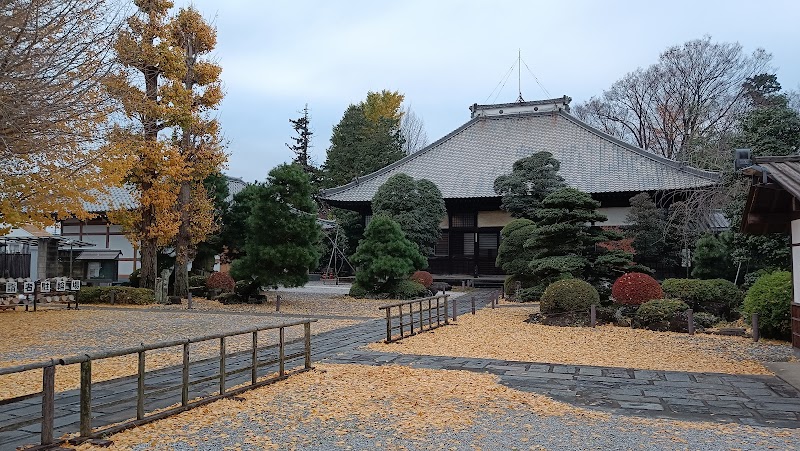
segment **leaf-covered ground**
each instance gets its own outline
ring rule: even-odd
[[[464,371],[417,369],[399,366],[328,365],[246,393],[237,400],[224,400],[108,437],[115,443],[110,449],[161,450],[359,449],[449,449],[453,450],[514,449],[759,449],[792,447],[800,437],[799,431],[707,423],[690,423],[667,420],[634,419],[580,409],[539,395],[517,391],[498,384],[495,376]],[[90,450],[92,446],[82,445],[79,449]]]
[[[250,327],[286,323],[297,319],[274,316],[252,316],[237,314],[192,313],[184,311],[148,311],[140,309],[87,309],[76,310],[51,310],[34,312],[10,311],[0,313],[0,365],[5,367],[86,353],[135,347],[142,343],[149,344],[243,329]],[[41,370],[0,376],[0,399],[36,392],[41,389]],[[137,355],[98,360],[93,365],[93,380],[100,381],[135,374],[137,370]],[[176,347],[146,352],[147,370],[180,364],[182,360],[181,349]],[[79,365],[57,366],[56,373],[56,390],[60,391],[79,387]],[[190,345],[191,361],[218,355],[218,340]],[[352,320],[337,320],[323,319],[312,324],[312,335],[358,323]],[[228,352],[247,349],[252,345],[251,335],[231,337],[226,344]],[[259,339],[261,346],[277,343],[277,331],[261,332]],[[290,340],[301,337],[303,330],[301,326],[286,329],[286,339]]]
[[[409,354],[471,357],[536,362],[621,367],[654,370],[725,373],[732,374],[772,374],[757,360],[763,360],[765,355],[788,360],[792,354],[789,343],[766,341],[755,343],[746,338],[660,332],[611,326],[593,328],[548,326],[524,322],[531,312],[537,311],[536,307],[505,307],[496,309],[483,309],[475,315],[461,315],[456,324],[414,336],[392,344],[376,343],[369,345],[371,350]]]

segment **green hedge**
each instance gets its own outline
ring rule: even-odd
[[[705,312],[731,320],[737,318],[744,298],[744,293],[733,283],[724,279],[703,280],[699,279],[668,279],[663,282],[662,287],[666,297],[680,299],[687,303],[697,312]]]
[[[666,331],[670,330],[677,331],[683,331],[686,327],[686,322],[685,311],[690,308],[686,303],[679,299],[661,299],[648,301],[639,307],[634,317],[634,326],[653,330]]]
[[[753,313],[759,314],[759,329],[762,336],[770,338],[789,339],[791,335],[791,315],[790,311],[792,299],[792,274],[783,270],[760,276],[748,291],[742,307],[748,321]]]
[[[77,301],[84,304],[105,303],[111,303],[111,293],[114,292],[114,304],[126,304],[145,305],[155,303],[155,296],[152,290],[141,288],[118,286],[105,286],[103,287],[84,287],[78,294]]]
[[[591,304],[599,304],[599,295],[596,289],[588,283],[579,279],[567,279],[557,281],[549,285],[545,290],[540,299],[540,311],[545,314],[552,313],[585,311],[589,311]]]

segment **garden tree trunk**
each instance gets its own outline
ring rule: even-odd
[[[157,267],[157,257],[158,239],[152,235],[152,229],[156,221],[156,216],[151,205],[143,205],[141,215],[141,252],[142,256],[140,278],[140,288],[156,289]],[[148,66],[143,72],[145,83],[145,93],[147,98],[155,102],[158,98],[158,69]],[[142,120],[144,137],[145,141],[157,142],[159,128],[156,116],[145,116]],[[140,185],[142,193],[146,193],[153,188],[153,183],[146,181]],[[150,37],[152,43],[155,39],[154,37]]]
[[[189,181],[184,181],[181,185],[178,200],[178,207],[181,212],[181,222],[176,241],[175,252],[176,250],[175,274],[175,278],[173,290],[173,295],[178,296],[185,297],[188,292],[188,264],[190,260],[190,229],[191,213],[189,207],[191,200],[191,186]]]

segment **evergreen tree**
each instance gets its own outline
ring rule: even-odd
[[[372,211],[374,215],[384,215],[390,217],[399,224],[405,235],[409,240],[417,245],[420,252],[423,256],[431,255],[441,234],[440,225],[442,219],[446,213],[445,204],[440,191],[435,184],[425,179],[415,180],[411,177],[403,173],[392,175],[378,190],[372,200]]]
[[[599,243],[618,240],[622,236],[616,232],[604,230],[593,224],[604,222],[607,218],[595,210],[601,205],[589,195],[574,188],[563,188],[544,197],[540,207],[535,212],[535,227],[529,228],[524,247],[534,256],[528,263],[528,269],[532,282],[531,291],[537,298],[550,283],[559,279],[575,277],[584,279],[596,286],[601,286],[628,271],[633,267],[631,255],[619,250],[607,251],[597,246]]]
[[[343,185],[352,181],[357,177],[371,173],[388,165],[404,157],[403,144],[404,140],[399,130],[399,119],[389,118],[380,116],[375,123],[366,117],[363,105],[350,105],[344,114],[341,120],[333,129],[331,140],[331,146],[328,150],[326,160],[323,166],[323,185],[328,188]]]
[[[197,272],[201,270],[208,272],[213,271],[214,259],[215,256],[223,253],[225,249],[222,237],[222,231],[224,227],[224,219],[230,207],[230,204],[227,199],[229,196],[229,189],[227,179],[223,174],[217,172],[209,176],[204,180],[203,185],[208,197],[212,200],[214,208],[214,220],[219,226],[218,230],[214,234],[207,236],[205,240],[197,244],[194,259],[192,265],[192,271]]]
[[[666,266],[674,266],[679,264],[679,246],[669,228],[669,223],[666,210],[658,207],[648,193],[640,193],[629,199],[631,207],[625,221],[630,225],[625,227],[625,235],[629,238],[633,238],[634,258],[637,263],[646,264],[657,261]]]
[[[525,244],[531,236],[536,226],[534,222],[528,219],[515,219],[508,223],[501,231],[501,235],[496,264],[500,268],[511,277],[511,280],[520,282],[522,286],[527,287],[531,285],[532,279],[532,274],[529,268],[529,262],[534,259],[535,255],[533,251],[525,246]]]
[[[536,211],[545,197],[556,190],[565,187],[564,179],[557,174],[561,164],[548,152],[539,152],[515,162],[511,174],[500,176],[494,181],[494,189],[497,194],[502,196],[501,208],[515,217],[531,219],[535,217]]]
[[[731,250],[733,238],[733,232],[726,232],[719,235],[709,234],[703,235],[695,244],[693,256],[693,263],[692,276],[701,279],[724,279],[733,281],[736,275],[736,267],[731,256]]]
[[[427,261],[419,252],[417,246],[405,237],[398,223],[386,216],[379,215],[374,217],[365,230],[364,237],[359,244],[357,250],[352,259],[358,269],[356,273],[356,284],[368,292],[373,293],[392,293],[400,282],[406,280],[415,270],[425,268]]]
[[[316,267],[319,257],[319,243],[321,232],[316,220],[316,205],[312,198],[312,190],[308,176],[299,165],[289,165],[283,164],[270,171],[267,182],[262,188],[254,189],[250,215],[247,221],[246,235],[244,248],[245,256],[233,262],[232,275],[239,280],[248,280],[254,277],[263,286],[301,286],[308,281],[308,272]]]
[[[295,156],[293,162],[299,164],[308,175],[315,191],[317,190],[321,181],[321,175],[319,169],[314,166],[310,158],[311,140],[313,133],[310,128],[310,118],[308,105],[305,105],[301,116],[296,119],[289,119],[296,134],[296,136],[291,137],[292,143],[286,144],[288,148],[294,152]]]

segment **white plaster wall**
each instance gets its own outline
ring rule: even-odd
[[[608,226],[619,226],[628,225],[626,218],[630,210],[630,207],[603,207],[598,209],[598,213],[605,215],[608,219],[607,221],[597,225]]]
[[[508,212],[498,210],[496,211],[479,211],[477,220],[478,222],[478,227],[503,227],[509,223],[513,218]]]
[[[83,226],[83,233],[85,234],[89,233],[96,234],[102,233],[100,234],[105,234],[107,229],[106,230],[106,225],[88,225],[88,224]]]
[[[792,220],[791,225],[792,260],[793,288],[793,302],[797,304],[800,299],[800,247],[796,244],[800,244],[800,220]]]

